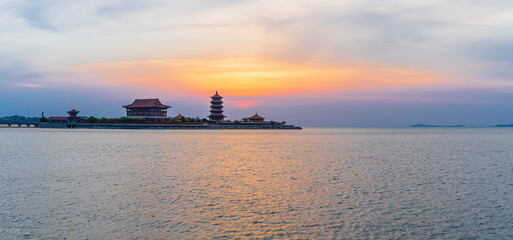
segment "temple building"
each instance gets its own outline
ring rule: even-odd
[[[167,118],[167,109],[172,107],[163,104],[157,99],[135,99],[132,104],[123,106],[126,110],[127,117],[139,118],[152,119],[160,119]]]
[[[217,91],[215,95],[211,97],[210,115],[208,116],[210,120],[215,121],[223,121],[226,116],[223,115],[223,103],[222,99],[223,97],[219,95]]]
[[[243,121],[246,122],[264,122],[264,120],[265,118],[258,115],[258,113],[254,113],[256,114],[248,118],[243,118]]]

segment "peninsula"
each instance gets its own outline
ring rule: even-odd
[[[179,114],[174,117],[168,117],[168,110],[171,106],[163,104],[158,98],[148,99],[135,99],[130,105],[121,106],[126,109],[126,116],[118,118],[105,118],[85,117],[77,116],[81,112],[74,109],[67,112],[69,116],[52,116],[47,119],[43,115],[40,122],[34,125],[41,128],[89,128],[112,129],[302,129],[300,126],[289,125],[284,121],[279,122],[273,120],[265,121],[265,118],[256,113],[253,116],[233,121],[225,119],[222,96],[216,91],[215,95],[211,96],[210,107],[210,115],[205,118],[198,118],[186,117]]]

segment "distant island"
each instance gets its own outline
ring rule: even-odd
[[[513,124],[508,124],[510,125],[498,125],[492,127],[513,127]]]
[[[424,128],[435,127],[466,127],[463,125],[434,125],[420,124],[417,124],[409,126],[410,127]]]

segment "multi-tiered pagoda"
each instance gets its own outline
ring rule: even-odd
[[[211,100],[210,113],[212,113],[208,116],[210,120],[215,121],[223,121],[225,117],[223,114],[223,103],[222,99],[223,97],[219,95],[217,91],[216,90],[216,94],[210,98],[213,100]]]

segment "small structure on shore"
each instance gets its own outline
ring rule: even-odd
[[[65,128],[70,124],[75,124],[79,122],[79,120],[85,118],[83,117],[78,116],[79,111],[73,109],[69,111],[67,111],[68,115],[67,117],[63,116],[50,116],[47,121],[42,112],[42,116],[39,123],[38,122],[38,127],[42,127],[61,128]]]
[[[168,118],[167,115],[167,109],[172,107],[162,104],[158,98],[154,99],[135,99],[132,104],[123,106],[126,110],[127,117],[139,118],[150,119],[164,119]]]
[[[242,118],[243,122],[264,122],[264,120],[265,118],[258,115],[258,113],[254,113],[256,114],[248,118]]]
[[[49,118],[49,122],[55,124],[59,124],[74,123],[79,122],[77,121],[81,118],[77,114],[81,112],[74,109],[71,110],[67,112],[69,116],[65,117],[59,116],[52,116]]]
[[[215,95],[211,97],[210,115],[208,116],[211,121],[223,121],[226,116],[223,115],[223,103],[222,99],[223,97],[219,95],[217,91],[216,91]]]
[[[279,122],[271,120],[272,121],[264,121],[265,119],[266,118],[261,116],[257,113],[256,112],[253,116],[244,118],[243,117],[242,121],[237,121],[233,122],[236,124],[249,125],[278,125],[285,126],[286,124],[286,122],[285,121]]]
[[[78,114],[79,113],[81,112],[74,109],[73,109],[67,112],[69,115],[68,119],[71,121],[77,122],[76,121],[79,119]]]
[[[185,119],[185,117],[181,115],[181,113],[178,113],[180,114],[172,118],[172,120],[176,121],[180,121],[184,119]]]
[[[68,117],[55,116],[51,116],[49,119],[50,123],[55,124],[63,124],[67,123]]]

